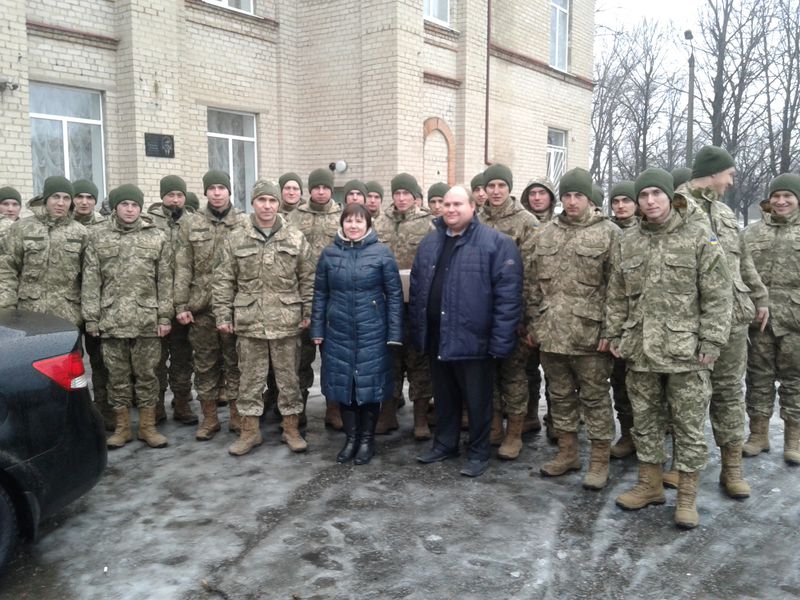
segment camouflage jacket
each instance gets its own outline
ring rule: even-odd
[[[320,206],[310,201],[299,206],[287,216],[287,221],[303,233],[311,247],[314,266],[324,248],[333,241],[339,228],[339,221],[342,208],[335,200],[331,200],[326,205]]]
[[[89,241],[84,259],[84,277],[82,291],[82,310],[88,334],[98,332],[104,337],[120,338],[157,337],[159,325],[169,325],[173,312],[172,284],[173,270],[173,258],[172,249],[165,235],[151,223],[141,218],[126,227],[113,215],[105,225],[92,228],[89,234]]]
[[[639,223],[640,219],[637,215],[634,215],[625,219],[619,219],[615,217],[611,217],[611,222],[618,226],[622,230],[628,229],[636,227]]]
[[[756,269],[751,255],[745,244],[738,222],[732,210],[710,189],[692,189],[686,182],[676,192],[693,199],[705,215],[712,232],[721,246],[727,260],[729,272],[732,280],[733,298],[731,326],[747,325],[753,321],[756,315],[756,307],[765,307],[769,305],[768,293]]]
[[[44,210],[34,215],[18,220],[6,232],[5,246],[7,251],[0,258],[0,308],[17,308],[56,315],[66,319],[78,326],[82,326],[81,311],[81,269],[88,233],[86,228],[69,217],[53,219]]]
[[[174,253],[177,253],[179,241],[180,224],[188,215],[194,212],[184,207],[177,221],[173,219],[172,213],[164,207],[163,203],[158,202],[150,206],[147,211],[147,215],[151,221],[157,228],[163,232],[169,241]]]
[[[4,242],[5,236],[7,231],[14,222],[9,219],[3,215],[0,215],[0,257],[5,253]]]
[[[595,353],[601,338],[606,338],[603,328],[604,307],[613,245],[619,234],[619,228],[612,224],[599,209],[591,207],[580,221],[569,220],[563,212],[541,229],[536,237],[533,255],[527,269],[526,305],[528,313],[528,326],[532,328],[543,352],[577,355]]]
[[[235,231],[224,240],[214,272],[213,291],[213,312],[218,324],[233,323],[236,335],[266,339],[275,339],[300,334],[302,318],[310,318],[316,260],[311,255],[311,247],[303,234],[279,215],[268,237],[257,229],[252,215],[246,226]]]
[[[612,345],[617,347],[630,368],[636,371],[671,373],[708,369],[698,361],[700,353],[717,357],[728,338],[732,288],[723,250],[715,241],[708,227],[691,218],[691,207],[688,211],[673,210],[665,223],[658,225],[644,221],[620,237],[613,254],[611,276],[607,292],[606,329]]]
[[[287,204],[281,200],[280,207],[279,211],[281,215],[287,216],[293,212],[301,206],[307,205],[307,201],[301,197],[297,204],[291,205]]]
[[[745,243],[753,258],[754,264],[769,292],[770,304],[770,324],[775,335],[782,336],[788,333],[800,333],[800,211],[796,211],[790,217],[784,218],[765,213],[762,221],[750,225],[744,232]]]
[[[211,309],[211,299],[214,261],[224,239],[229,235],[247,224],[249,218],[232,206],[227,214],[221,219],[214,215],[208,206],[202,212],[186,214],[180,221],[177,248],[175,252],[174,301],[176,314],[188,311],[198,314]]]
[[[104,216],[97,212],[93,212],[88,215],[78,215],[74,213],[72,215],[73,219],[77,222],[83,225],[88,228],[90,228],[96,225],[104,223],[108,220],[108,217]]]
[[[429,213],[413,206],[404,213],[398,212],[392,204],[376,221],[373,226],[381,242],[385,243],[395,255],[400,270],[411,269],[412,264],[418,247],[424,237],[433,230],[432,219]]]

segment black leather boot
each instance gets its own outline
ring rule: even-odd
[[[345,463],[353,459],[356,454],[358,447],[358,419],[358,414],[357,409],[349,406],[340,405],[340,409],[343,425],[343,429],[346,435],[345,444],[337,456],[337,463]]]
[[[375,432],[380,411],[380,405],[376,403],[372,403],[367,405],[358,407],[359,423],[359,440],[358,449],[354,459],[354,464],[361,465],[369,463],[374,454],[374,442]]]

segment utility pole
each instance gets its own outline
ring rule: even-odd
[[[693,35],[691,30],[684,31],[684,37],[690,44],[691,52],[688,60],[689,68],[688,97],[687,134],[686,149],[686,166],[691,167],[693,160],[693,131],[694,119],[693,115],[694,111],[694,89],[695,77],[694,73],[695,67],[695,61],[693,45]]]

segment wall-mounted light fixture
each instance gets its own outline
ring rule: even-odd
[[[0,93],[7,91],[14,91],[19,89],[19,84],[13,81],[7,76],[0,75]]]

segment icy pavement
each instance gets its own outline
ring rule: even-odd
[[[460,459],[427,466],[416,463],[413,456],[429,444],[412,441],[411,406],[401,410],[401,430],[379,438],[378,455],[368,466],[338,465],[333,462],[343,437],[323,427],[323,404],[317,389],[309,404],[308,453],[294,456],[279,440],[276,420],[270,418],[262,427],[266,442],[247,457],[233,458],[225,452],[235,435],[227,431],[227,409],[222,409],[224,430],[208,443],[194,441],[194,428],[170,424],[159,429],[169,437],[170,447],[153,451],[137,441],[109,454],[109,468],[97,487],[44,527],[38,544],[25,546],[0,582],[1,600],[342,599],[437,599],[694,598],[703,599],[800,598],[800,468],[791,469],[782,461],[782,420],[772,418],[771,453],[745,460],[745,473],[754,493],[744,502],[727,499],[718,484],[719,454],[709,435],[710,465],[701,478],[699,529],[681,533],[672,523],[676,491],[667,490],[667,505],[627,513],[614,506],[614,497],[635,483],[636,460],[612,461],[610,486],[599,493],[581,489],[582,472],[553,479],[541,479],[538,468],[556,452],[541,433],[527,436],[522,455],[516,462],[493,461],[487,474],[475,480],[459,476]],[[587,444],[582,439],[584,470],[588,462]]]

